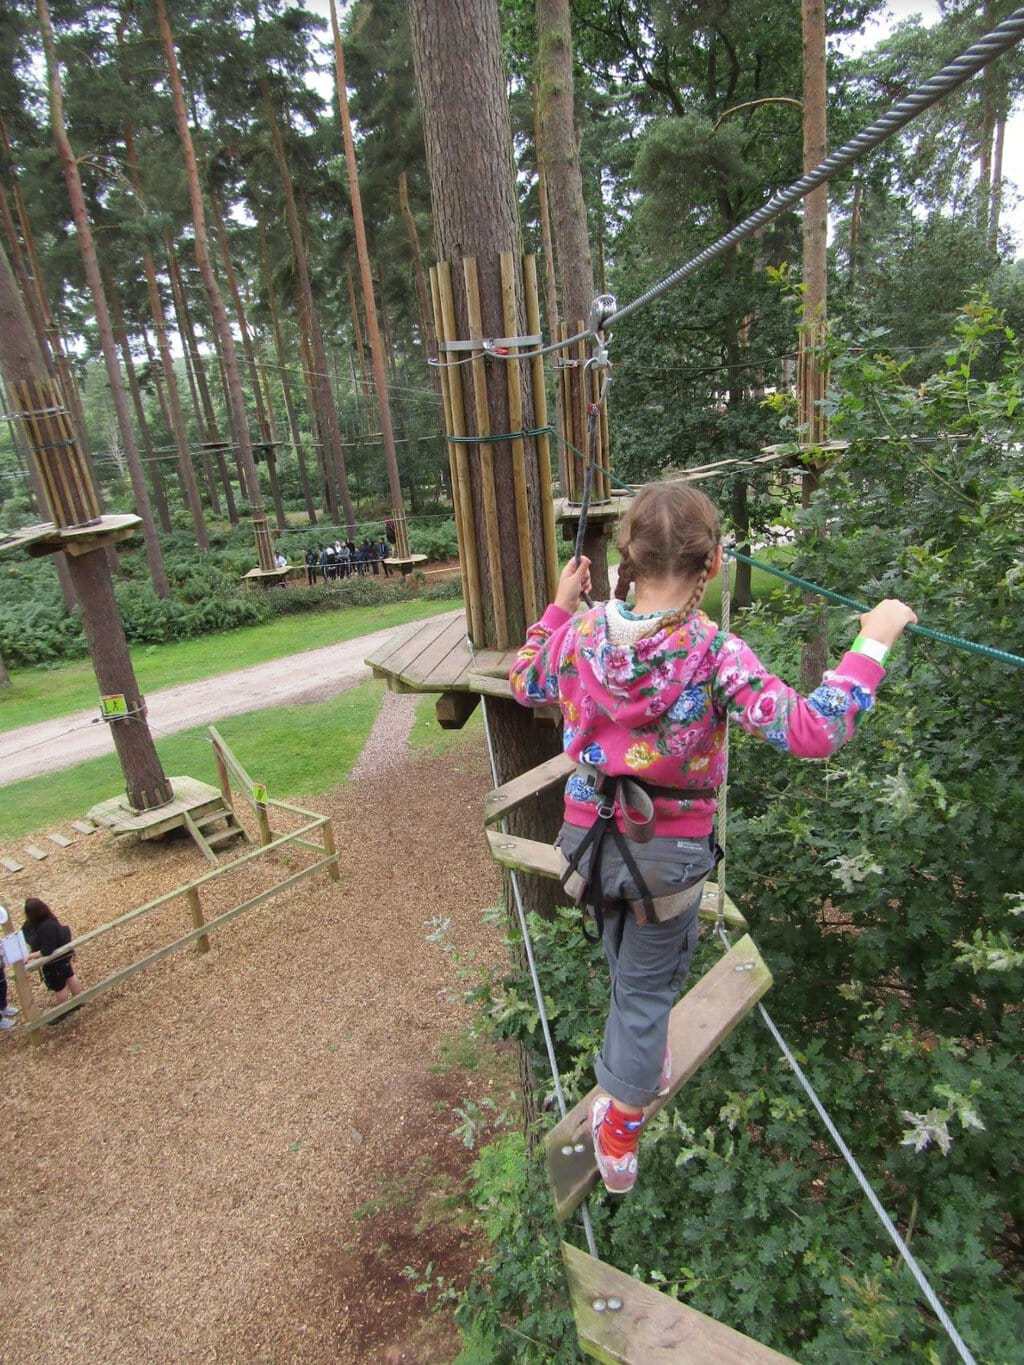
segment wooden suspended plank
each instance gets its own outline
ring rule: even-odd
[[[71,846],[75,841],[59,833],[49,833],[46,837],[59,847],[64,848]]]
[[[518,871],[559,879],[564,871],[562,855],[553,845],[488,829],[487,834],[491,855],[498,863]],[[704,885],[699,915],[704,921],[713,922],[717,919],[717,903],[718,889],[716,883],[708,881]],[[731,932],[743,932],[748,927],[746,919],[732,900],[726,895],[724,911],[724,923]]]
[[[792,1360],[609,1265],[564,1242],[562,1249],[579,1343],[587,1355],[612,1365],[793,1365]],[[604,1305],[599,1312],[594,1303]]]
[[[34,844],[24,845],[24,851],[32,858],[37,861],[42,861],[48,857],[47,851],[40,848]]]
[[[484,802],[484,825],[493,825],[504,815],[529,799],[561,781],[565,781],[577,767],[576,761],[566,754],[562,753],[524,773],[488,793]]]
[[[468,689],[479,694],[490,696],[509,701],[516,701],[515,695],[509,682],[505,679],[493,677],[488,675],[473,672],[465,674],[465,679]]]
[[[658,1097],[647,1109],[648,1117],[662,1109],[769,989],[773,978],[749,936],[744,936],[685,994],[672,1010],[669,1025],[669,1041],[672,1053],[672,1073],[667,1096]],[[590,1128],[590,1104],[601,1093],[595,1086],[545,1138],[550,1184],[558,1218],[564,1221],[582,1201],[597,1180]]]
[[[84,835],[89,835],[96,832],[97,826],[90,821],[80,820],[71,822],[72,828]]]
[[[23,869],[23,864],[13,858],[6,856],[1,856],[0,862],[7,871],[13,873]]]

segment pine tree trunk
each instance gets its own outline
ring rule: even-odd
[[[165,0],[155,0],[155,12],[169,80],[177,130],[184,158],[194,232],[196,257],[207,294],[214,326],[220,339],[225,368],[233,433],[253,523],[260,570],[273,570],[274,562],[252,450],[235,346],[209,252],[205,212],[198,170],[172,32],[168,21]]]
[[[232,301],[242,343],[243,352],[250,375],[263,453],[266,459],[276,522],[279,532],[287,528],[276,468],[276,435],[265,398],[248,320],[230,250],[230,244],[222,203],[218,194],[211,190],[210,197],[225,276]]]
[[[357,406],[361,423],[365,407],[367,434],[372,430],[373,422],[372,404],[370,396],[370,383],[367,370],[366,355],[362,324],[351,270],[346,268],[346,283],[353,330],[353,335],[359,366],[359,379],[356,386]]]
[[[11,680],[10,675],[3,658],[2,654],[0,654],[0,690],[5,689],[11,686]]]
[[[116,600],[107,556],[101,548],[85,554],[67,557],[67,566],[80,606],[87,641],[101,695],[124,694],[130,714],[124,719],[111,723],[112,736],[125,779],[130,805],[137,810],[150,809],[169,802],[173,794],[162,768],[145,717],[145,705],[137,685]],[[0,247],[0,372],[9,386],[34,385],[43,391],[52,385],[5,252]],[[66,445],[47,448],[40,444],[31,446],[35,463],[46,468],[51,487],[66,487],[73,482],[88,502],[96,503],[95,491],[89,484],[89,469],[80,451],[70,451]],[[50,512],[59,526],[69,525],[68,508],[52,507]],[[67,476],[72,466],[85,487]]]
[[[1005,113],[1000,113],[996,125],[991,180],[992,180],[987,246],[994,255],[998,249],[998,241],[1003,195],[1003,165],[1005,134],[1007,119]]]
[[[305,309],[300,305],[298,312],[298,330],[301,364],[307,392],[307,401],[314,432],[324,502],[327,510],[327,519],[330,525],[340,525],[338,488],[320,416],[317,382],[313,372],[314,368],[312,348],[309,337],[309,324]]]
[[[575,119],[572,38],[569,0],[537,0],[536,10],[538,82],[537,119],[540,131],[538,157],[543,167],[546,205],[550,210],[550,227],[564,316],[572,331],[588,321],[595,291]],[[605,599],[610,595],[607,559],[608,524],[590,522],[583,543],[583,552],[590,558],[594,597]],[[582,372],[570,372],[570,386],[574,396],[585,381]]]
[[[284,195],[286,219],[298,281],[300,308],[307,320],[313,367],[313,389],[316,394],[321,440],[326,442],[325,465],[332,470],[344,512],[350,539],[356,536],[356,518],[349,491],[346,463],[339,420],[329,377],[326,352],[314,301],[307,254],[294,188],[278,118],[267,84],[263,82],[260,88],[271,136],[274,155]]]
[[[178,333],[183,339],[191,364],[191,371],[198,391],[203,420],[199,424],[207,444],[215,446],[214,455],[224,495],[229,524],[234,528],[239,520],[233,489],[215,414],[203,359],[198,343],[185,289],[172,238],[168,232],[165,239],[166,256]]]
[[[437,344],[428,289],[422,263],[417,225],[409,201],[407,174],[402,170],[398,182],[399,207],[406,230],[414,272],[414,279],[418,305],[422,342],[425,354],[432,359],[437,359]],[[437,371],[432,368],[431,373],[435,389],[440,393]]]
[[[314,526],[317,522],[316,508],[311,493],[303,445],[291,388],[290,376],[273,278],[269,258],[265,228],[262,220],[258,220],[258,226],[261,267],[279,372],[288,426],[299,472],[301,486],[309,524]]]
[[[504,336],[499,255],[508,251],[516,263],[522,255],[513,165],[512,142],[496,0],[462,0],[458,6],[438,5],[431,0],[411,0],[410,17],[416,78],[424,117],[424,131],[438,259],[452,263],[457,335],[470,337],[461,261],[468,256],[476,259],[480,283],[483,336]],[[558,733],[535,724],[529,713],[512,702],[486,699],[500,783],[560,752]],[[514,833],[551,842],[561,817],[561,795],[553,790],[544,799],[522,806],[509,820]],[[515,491],[510,443],[493,446],[494,479],[499,521],[514,526]],[[510,431],[506,379],[501,367],[488,367],[487,401],[491,431]],[[562,897],[556,885],[528,876],[521,881],[527,910],[550,911]],[[492,594],[484,535],[481,487],[473,486],[473,520],[485,602]],[[500,571],[510,590],[521,581],[516,536],[507,530],[500,542]],[[526,495],[539,528],[531,538],[536,583],[545,583],[538,486],[529,484]],[[521,639],[527,626],[522,603],[509,596],[506,615]],[[490,637],[495,628],[488,615],[484,626]],[[525,411],[524,424],[532,421],[532,411]]]
[[[136,510],[141,520],[148,564],[153,587],[159,598],[168,596],[169,588],[161,549],[130,416],[108,309],[76,158],[69,142],[64,124],[62,91],[54,37],[47,0],[36,0],[46,59],[49,99],[53,137],[68,193],[81,257],[95,312],[97,328],[132,487]]]
[[[395,554],[400,560],[409,557],[408,529],[399,475],[382,341],[372,277],[348,102],[343,51],[338,24],[335,0],[330,0],[330,7],[335,63],[335,74],[348,178],[348,185],[367,328],[370,342],[373,379],[380,414],[381,432],[392,513],[396,528]]]
[[[3,118],[0,116],[0,146],[4,151],[11,178],[11,185],[15,208],[23,239],[26,258],[26,272],[31,281],[31,291],[34,296],[44,329],[41,351],[45,365],[52,364],[57,373],[65,403],[72,415],[72,421],[88,466],[95,482],[95,473],[81,398],[67,354],[63,334],[54,317],[50,308],[32,226],[20,185],[13,170],[14,161],[12,148]]]
[[[824,344],[827,312],[827,284],[826,269],[828,193],[824,184],[804,198],[803,225],[803,328],[800,341],[801,358],[800,409],[798,416],[803,441],[815,444],[827,439],[827,422],[821,405],[827,380],[822,368],[821,350]],[[803,166],[805,173],[825,159],[827,152],[826,18],[824,0],[802,0],[803,52]],[[827,663],[827,631],[824,611],[817,606],[817,625],[804,645],[801,658],[801,681],[806,691],[818,685]],[[808,507],[819,482],[818,470],[812,467],[803,475],[802,502]]]
[[[115,334],[118,343],[146,462],[148,466],[153,493],[153,499],[162,530],[169,535],[172,531],[172,525],[158,459],[153,447],[133,357],[119,292],[108,276],[107,285]]]

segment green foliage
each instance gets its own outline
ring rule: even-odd
[[[729,883],[775,976],[768,1006],[877,1189],[979,1360],[1015,1360],[1024,1323],[1022,1165],[1015,1137],[1024,1109],[1021,996],[1024,989],[1022,822],[1020,677],[1014,670],[913,639],[894,654],[876,706],[852,745],[824,764],[797,763],[740,734],[731,759]],[[765,1031],[751,1018],[722,1046],[644,1134],[638,1189],[618,1205],[596,1200],[597,1241],[603,1258],[803,1362],[931,1362],[949,1358],[939,1330]],[[801,542],[794,571],[860,598],[903,596],[929,625],[1022,652],[1024,492],[1018,468],[1024,357],[1017,337],[983,298],[966,309],[939,369],[914,385],[874,337],[833,357],[834,432],[852,443],[798,521],[828,534]],[[536,956],[570,1103],[589,1088],[606,1005],[605,967],[568,912],[534,926]],[[500,1358],[539,1361],[560,1348],[558,1332],[542,1319],[549,1283],[559,1275],[556,1236],[523,1238],[494,1211],[497,1244],[487,1280],[469,1296],[477,1308],[486,1288],[511,1324],[524,1312],[541,1316],[536,1345],[505,1338]],[[529,980],[516,970],[480,990],[478,1004],[493,1030],[528,1047],[538,1076],[547,1074]],[[808,614],[794,594],[787,613],[755,607],[738,626],[764,659],[782,673],[794,673]],[[834,658],[856,628],[848,612],[828,611]],[[547,1198],[540,1173],[523,1171],[527,1209]],[[705,971],[721,950],[707,938],[696,956],[695,974]]]

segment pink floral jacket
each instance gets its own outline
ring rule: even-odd
[[[657,835],[698,838],[711,833],[715,802],[707,797],[686,798],[686,788],[716,788],[724,774],[724,737],[728,718],[783,751],[800,758],[826,758],[852,737],[858,717],[874,705],[874,694],[886,671],[866,654],[846,652],[837,669],[825,673],[821,684],[806,699],[768,671],[740,637],[720,631],[704,613],[696,610],[682,625],[640,640],[635,646],[613,645],[608,637],[605,603],[573,618],[553,604],[529,631],[508,678],[519,702],[528,707],[558,702],[564,718],[564,751],[610,775],[635,777],[657,786],[680,788],[680,798],[657,797],[655,805]],[[597,800],[584,780],[575,774],[566,784],[565,817],[570,824],[587,827],[596,819]]]

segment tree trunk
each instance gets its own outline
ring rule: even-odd
[[[300,304],[298,315],[298,330],[301,364],[307,392],[307,400],[313,428],[322,489],[328,520],[331,525],[340,525],[340,516],[337,483],[320,416],[317,383],[314,369],[312,348],[309,337],[309,321],[304,308]]]
[[[253,523],[260,570],[273,570],[274,561],[250,439],[235,345],[211,261],[207,236],[205,210],[173,35],[168,21],[165,0],[155,0],[155,12],[169,78],[177,130],[183,153],[195,238],[196,257],[206,290],[215,329],[220,339],[227,380],[227,390],[235,442]]]
[[[395,556],[406,560],[410,553],[404,503],[399,476],[386,369],[371,270],[348,102],[343,51],[338,24],[335,0],[330,0],[330,7],[335,63],[335,74],[348,178],[348,185],[366,321],[370,343],[373,379],[380,415],[381,431],[392,514],[396,528]]]
[[[302,439],[292,394],[287,355],[284,344],[276,293],[270,263],[265,228],[262,220],[258,220],[258,227],[261,268],[281,382],[287,421],[299,472],[301,486],[309,524],[314,526],[317,522],[316,508],[311,493]]]
[[[859,258],[863,193],[863,182],[859,176],[854,182],[849,237],[849,258],[848,279],[851,290],[855,287],[857,280]]]
[[[357,302],[352,272],[346,268],[346,283],[353,329],[353,337],[359,364],[360,381],[356,386],[357,406],[361,423],[364,407],[366,415],[366,434],[373,430],[373,417],[362,325]]]
[[[409,201],[407,174],[402,170],[398,183],[399,205],[407,235],[414,272],[414,278],[420,318],[421,335],[425,354],[432,359],[437,359],[437,342],[432,318],[431,307],[421,256],[417,225]],[[432,366],[431,373],[435,388],[440,393],[436,371]]]
[[[543,167],[551,233],[564,316],[572,332],[588,321],[595,294],[594,280],[575,121],[572,38],[569,0],[536,0],[536,21],[538,48],[538,92],[537,107],[540,136],[538,158]],[[584,537],[583,552],[590,558],[594,597],[604,599],[610,596],[607,560],[608,524],[591,522]],[[587,401],[577,391],[588,382],[585,373],[577,369],[568,373],[574,404]]]
[[[2,654],[0,654],[0,689],[5,689],[11,687],[11,680],[10,675],[3,658]]]
[[[239,521],[233,489],[206,374],[205,365],[198,343],[186,292],[171,235],[167,232],[165,240],[167,263],[178,333],[183,339],[191,364],[191,370],[198,392],[204,418],[199,427],[204,433],[205,442],[214,448],[214,455],[224,495],[229,522],[233,528]]]
[[[344,449],[336,406],[330,384],[326,353],[313,296],[307,254],[292,180],[280,126],[268,87],[264,81],[260,88],[271,134],[273,150],[284,194],[286,218],[298,280],[301,310],[306,316],[313,363],[313,387],[316,394],[321,438],[326,444],[325,465],[333,471],[344,512],[350,539],[355,539],[356,519],[349,491]]]
[[[128,402],[119,366],[116,346],[77,163],[65,129],[60,74],[47,0],[36,0],[46,59],[49,100],[53,137],[68,193],[81,257],[96,316],[97,327],[138,515],[141,519],[148,565],[154,590],[160,598],[169,595],[168,580],[128,408]]]
[[[119,291],[108,276],[107,285],[115,334],[121,354],[123,364],[153,490],[153,499],[162,530],[169,535],[172,531],[172,524],[158,459],[153,446],[136,371]]]
[[[994,139],[997,120],[997,88],[999,77],[994,66],[990,64],[984,68],[981,76],[982,118],[979,140],[979,173],[977,191],[977,220],[979,228],[988,238],[993,180],[992,172]],[[983,31],[987,33],[995,26],[993,0],[985,0]]]
[[[287,528],[276,469],[276,436],[264,396],[250,328],[230,250],[230,244],[222,203],[218,194],[211,190],[210,197],[225,276],[242,342],[243,352],[250,375],[263,452],[266,459],[276,522],[279,532]]]
[[[987,246],[994,255],[998,249],[998,240],[1003,194],[1003,163],[1005,135],[1007,118],[1005,113],[1000,113],[996,123],[994,152],[991,177],[992,181]]]
[[[20,186],[13,169],[14,164],[13,151],[3,119],[0,116],[0,143],[10,169],[12,192],[27,259],[26,272],[30,278],[34,297],[45,330],[41,352],[45,364],[53,363],[63,392],[65,405],[69,408],[84,457],[95,481],[95,474],[81,398],[71,365],[68,359],[63,335],[51,311],[30,218]]]
[[[800,340],[799,422],[803,441],[815,446],[827,439],[827,421],[822,405],[827,380],[821,364],[827,313],[827,288],[826,265],[828,195],[824,184],[805,197],[802,228],[803,252],[804,317]],[[803,56],[803,166],[805,173],[825,159],[827,148],[826,22],[824,0],[802,0]],[[824,611],[817,607],[817,625],[802,649],[801,678],[805,690],[818,685],[827,663],[827,632]],[[803,476],[802,501],[808,507],[819,482],[819,471],[812,466]]]
[[[548,194],[544,155],[542,151],[543,130],[541,122],[539,88],[534,94],[534,137],[538,176],[538,205],[544,263],[545,296],[548,330],[548,336],[555,337],[559,334],[560,314],[558,299],[558,290],[551,223],[550,198]],[[563,450],[562,455],[562,478],[563,488],[565,483]]]
[[[480,317],[483,337],[508,335],[502,304],[501,253],[510,253],[515,264],[522,255],[515,187],[511,133],[496,0],[464,0],[457,6],[439,5],[430,0],[411,0],[410,16],[416,77],[424,119],[424,131],[438,259],[451,264],[457,335],[471,337],[462,260],[474,257],[479,277]],[[495,498],[500,529],[497,564],[489,563],[480,460],[471,460],[472,525],[484,602],[493,599],[493,573],[502,574],[508,627],[521,640],[527,627],[521,584],[512,442],[492,446]],[[560,752],[559,734],[536,724],[528,712],[510,702],[486,699],[500,783]],[[513,813],[509,824],[515,833],[551,842],[558,825],[562,803],[557,790]],[[551,495],[531,475],[526,490],[535,583],[546,584],[540,499]],[[496,432],[511,431],[504,364],[489,364],[486,379],[489,429]],[[558,886],[529,876],[522,881],[526,909],[549,912],[562,896]],[[488,611],[484,620],[485,639],[476,643],[495,645],[497,624]],[[533,424],[531,404],[525,403],[523,425]],[[461,383],[469,366],[450,372]]]
[[[145,707],[133,671],[106,555],[102,549],[67,557],[67,566],[80,606],[87,641],[101,695],[124,694],[128,716],[111,723],[112,736],[125,778],[129,803],[136,810],[152,809],[168,802],[173,794],[162,768],[145,717]],[[58,391],[50,378],[4,250],[0,246],[0,372],[13,393],[24,387],[39,393]],[[46,440],[43,428],[36,422],[24,427],[39,472],[46,486],[54,490],[55,503],[49,509],[57,526],[67,527],[82,517],[73,510],[76,500],[98,511],[98,502],[84,453],[77,449],[75,438],[55,443]]]

